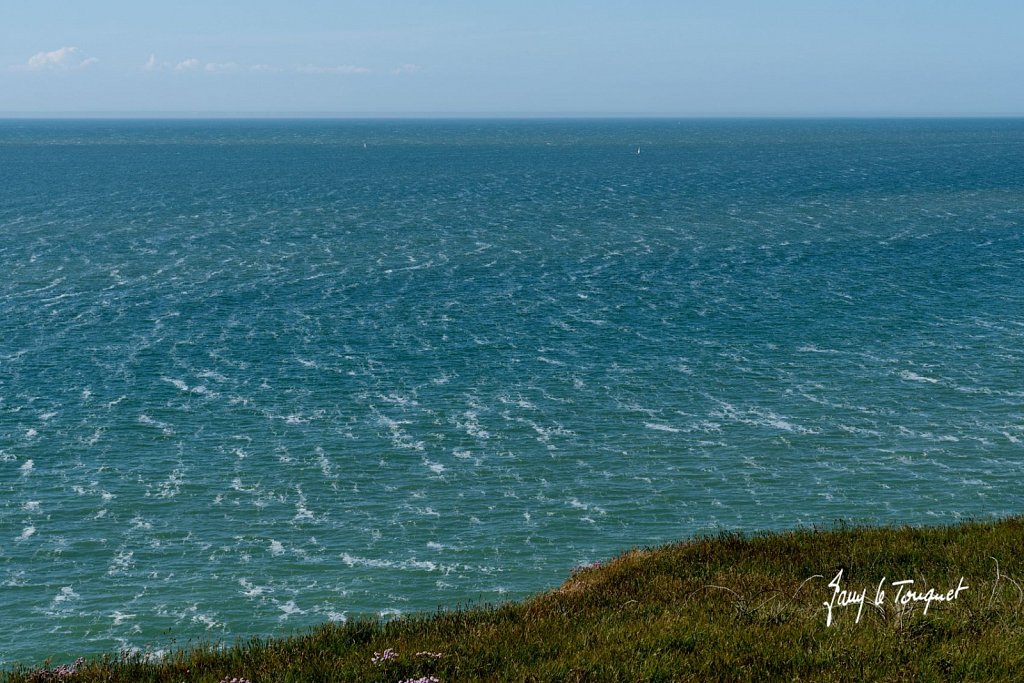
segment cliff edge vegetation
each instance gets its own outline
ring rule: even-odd
[[[697,538],[657,548],[632,550],[605,563],[575,569],[563,585],[520,602],[408,616],[392,621],[362,620],[323,625],[295,637],[192,647],[156,659],[137,656],[107,656],[60,667],[18,668],[0,676],[7,683],[54,681],[156,682],[299,682],[360,681],[438,683],[469,681],[850,681],[1024,680],[1024,517],[940,527],[839,527],[752,535],[726,534]]]

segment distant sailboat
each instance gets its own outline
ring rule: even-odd
[[[637,156],[641,154],[641,148],[639,144],[636,151]]]

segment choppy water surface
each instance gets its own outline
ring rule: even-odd
[[[711,530],[785,528],[836,520],[930,523],[1019,512],[1024,441],[1024,121],[696,122],[5,122],[0,123],[0,607],[0,664],[209,639],[287,633],[324,620],[517,598],[558,584],[574,564]]]

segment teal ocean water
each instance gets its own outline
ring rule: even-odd
[[[136,648],[158,651],[193,640],[286,634],[323,621],[518,598],[560,584],[574,565],[703,532],[791,528],[834,521],[941,523],[1024,512],[1024,121],[752,121],[0,122],[0,665]]]

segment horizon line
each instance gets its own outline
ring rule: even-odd
[[[949,120],[962,119],[1024,119],[1024,112],[1012,113],[760,113],[639,113],[617,112],[357,112],[189,111],[99,111],[26,112],[0,111],[0,120],[253,120],[421,120],[426,119],[449,120],[613,120],[712,120],[717,119],[732,120],[781,119],[804,120],[871,120],[914,119]]]

